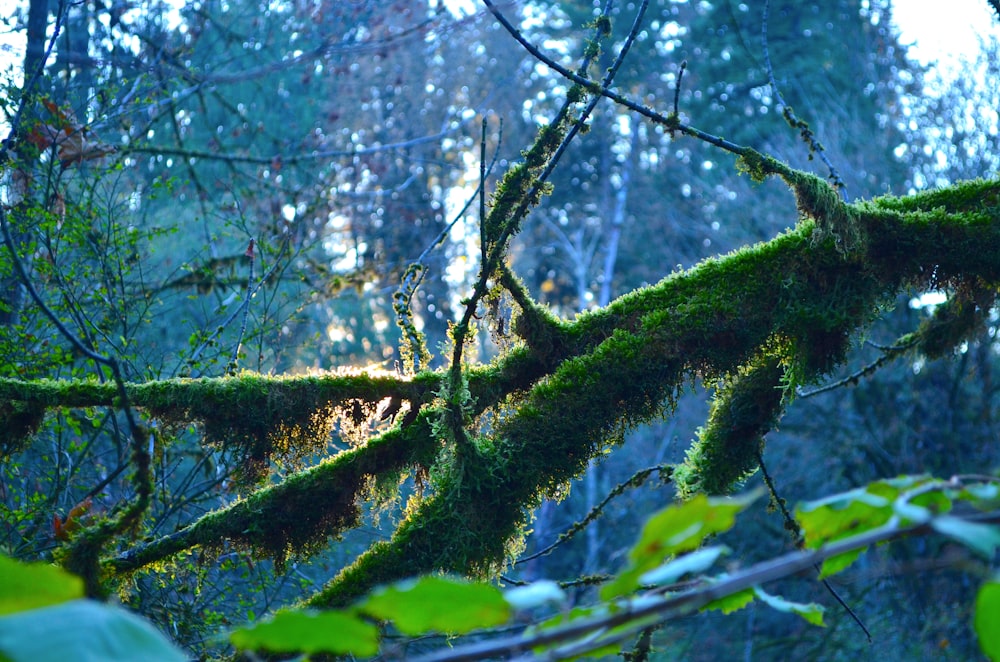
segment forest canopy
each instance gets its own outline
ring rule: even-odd
[[[0,561],[16,581],[45,588],[33,599],[14,582],[0,594],[0,656],[31,660],[43,639],[23,634],[47,622],[112,633],[98,648],[133,638],[162,660],[275,653],[471,659],[528,654],[723,659],[765,650],[791,658],[841,659],[876,645],[893,659],[1000,657],[999,511],[996,313],[1000,279],[1000,94],[994,1],[979,56],[953,81],[909,58],[892,20],[893,2],[579,2],[485,0],[474,8],[422,0],[244,3],[23,0],[5,24],[22,45],[4,73],[0,288]]]

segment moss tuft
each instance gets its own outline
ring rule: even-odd
[[[759,457],[764,445],[764,435],[775,426],[783,410],[784,404],[782,384],[784,376],[783,362],[778,355],[769,355],[742,369],[737,374],[721,383],[717,389],[706,426],[699,430],[698,438],[688,451],[685,461],[674,470],[673,477],[679,498],[686,499],[700,493],[713,495],[726,494],[758,469]]]

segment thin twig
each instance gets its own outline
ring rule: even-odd
[[[811,159],[813,153],[817,154],[829,171],[829,178],[837,190],[846,198],[846,186],[835,167],[829,159],[822,144],[816,139],[814,134],[805,121],[799,119],[783,98],[776,81],[769,53],[768,38],[769,0],[765,0],[763,12],[762,31],[762,47],[764,59],[770,86],[781,108],[783,116],[790,127],[799,131],[802,139],[808,145]]]
[[[679,121],[676,115],[664,115],[606,87],[602,87],[598,82],[571,71],[541,51],[525,39],[515,27],[495,9],[491,0],[483,0],[501,24],[518,42],[524,48],[537,59],[567,79],[580,85],[588,91],[605,97],[616,103],[634,111],[658,124],[665,126],[668,130],[677,131],[737,155],[746,155],[753,150],[708,133]]]
[[[189,366],[194,364],[198,359],[203,351],[228,327],[243,310],[243,305],[234,310],[226,320],[221,324],[206,338],[202,342],[192,353],[186,362]],[[248,289],[248,293],[245,300],[247,301],[257,293],[264,283],[268,282],[273,274],[281,264],[281,260],[276,260],[267,273],[262,276],[252,289]]]
[[[249,259],[249,271],[247,279],[246,291],[247,293],[242,304],[243,316],[241,327],[235,345],[233,355],[227,370],[228,374],[235,374],[238,364],[241,347],[247,329],[250,305],[252,288],[254,277],[255,253],[255,243],[253,238],[251,238],[245,254]]]
[[[801,528],[791,513],[787,508],[784,501],[778,494],[774,483],[764,463],[762,452],[758,449],[757,458],[766,485],[771,497],[772,502],[778,507],[785,521],[785,527],[793,537],[796,549],[803,549],[804,543]],[[819,578],[823,585],[827,590],[865,634],[869,643],[873,641],[870,632],[857,614],[838,593],[826,578]],[[818,562],[814,566],[818,574],[822,571]]]
[[[857,385],[861,379],[872,374],[888,362],[911,349],[917,341],[891,346],[881,346],[866,340],[865,342],[871,346],[884,352],[878,359],[841,379],[809,391],[797,391],[796,396],[800,398],[808,398],[843,387]]]
[[[682,79],[687,65],[687,61],[683,60],[680,65],[675,83],[674,91],[673,110],[674,116],[679,116],[679,99]]]
[[[602,515],[604,509],[613,499],[622,494],[628,489],[640,487],[654,472],[672,471],[672,467],[666,464],[662,464],[653,467],[649,467],[636,472],[627,480],[619,484],[598,504],[593,507],[584,518],[576,522],[560,535],[553,543],[534,553],[517,559],[514,564],[519,565],[549,554],[556,548],[571,539],[588,525]]]

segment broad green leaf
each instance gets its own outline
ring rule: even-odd
[[[935,490],[916,495],[908,501],[916,506],[920,506],[935,514],[940,514],[948,512],[952,509],[953,504],[952,491],[946,490]]]
[[[82,580],[53,565],[42,563],[23,564],[0,554],[0,616],[61,603],[83,597],[84,593]]]
[[[886,523],[893,513],[892,501],[882,496],[873,494],[863,489],[850,490],[852,491],[815,501],[801,504],[796,508],[796,519],[804,532],[806,548],[816,548],[824,544],[878,527]]]
[[[675,559],[644,573],[638,580],[641,585],[663,586],[671,584],[686,574],[703,572],[713,565],[720,556],[730,551],[726,546],[715,546],[699,550]]]
[[[715,600],[702,607],[702,611],[713,610],[718,610],[727,615],[743,608],[750,604],[754,599],[755,595],[753,589],[746,589]]]
[[[447,633],[460,634],[477,629],[496,626],[507,622],[512,614],[512,607],[498,588],[485,584],[469,582],[453,578],[427,576],[414,580],[403,582],[378,590],[358,608],[376,618],[392,621],[401,632],[408,635],[416,635],[434,631]]]
[[[105,662],[140,660],[154,660],[158,662],[186,662],[188,656],[145,620],[121,608],[87,600],[75,600],[56,605],[0,617],[0,657],[15,662],[64,662],[70,660],[98,660]]]
[[[504,591],[503,597],[515,610],[525,610],[548,604],[564,604],[567,599],[565,592],[557,583],[550,580],[541,580],[527,585],[517,587]]]
[[[755,596],[770,607],[778,611],[796,614],[800,616],[808,622],[816,626],[825,627],[823,620],[824,607],[818,604],[814,603],[803,604],[789,601],[779,596],[775,596],[767,593],[758,587],[754,587],[754,592]]]
[[[736,498],[708,497],[701,494],[682,504],[669,506],[651,517],[646,523],[638,541],[629,554],[631,560],[638,565],[653,559],[652,565],[656,565],[667,555],[696,549],[707,536],[726,531],[733,526],[735,516],[760,496],[761,492],[757,490]]]
[[[231,643],[240,650],[266,650],[272,652],[328,653],[342,655],[372,656],[378,652],[378,632],[375,626],[352,613],[333,611],[296,610],[278,612],[270,619],[231,631],[229,637]]]
[[[992,525],[969,522],[956,517],[948,516],[939,516],[930,521],[933,529],[958,541],[977,552],[988,559],[992,559],[995,552],[1000,545],[1000,528]]]
[[[763,492],[756,490],[741,496],[733,498],[709,497],[701,494],[683,503],[668,506],[651,517],[646,523],[636,544],[629,552],[630,564],[616,579],[601,589],[601,598],[607,600],[632,592],[640,586],[643,574],[661,565],[667,556],[696,549],[706,537],[729,530],[735,522],[735,516],[756,499]]]
[[[974,626],[981,648],[988,658],[994,662],[1000,662],[1000,608],[1000,581],[991,581],[982,586],[977,595],[975,609]]]
[[[849,567],[862,553],[863,549],[856,549],[825,559],[821,566],[819,577],[821,579],[831,576]]]
[[[600,597],[604,600],[610,600],[633,592],[641,586],[640,577],[647,571],[643,568],[634,566],[629,566],[611,581],[603,586],[600,591]]]

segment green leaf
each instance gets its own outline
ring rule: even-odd
[[[228,638],[236,648],[243,650],[265,650],[273,652],[295,652],[314,653],[321,652],[342,655],[372,656],[378,652],[378,632],[376,627],[353,613],[334,611],[295,610],[278,612],[271,619],[232,631]]]
[[[822,564],[820,571],[819,578],[822,579],[840,572],[851,565],[862,553],[863,549],[856,549],[826,559]]]
[[[640,585],[662,586],[672,584],[684,575],[691,573],[700,573],[706,570],[714,564],[720,556],[729,552],[728,548],[724,546],[715,546],[699,550],[675,559],[660,566],[644,573],[639,579]]]
[[[88,600],[74,600],[60,604],[0,617],[0,656],[15,662],[63,662],[67,660],[99,660],[103,661],[154,660],[158,662],[185,662],[189,657],[149,623],[124,609]]]
[[[974,625],[981,649],[989,659],[995,662],[1000,662],[1000,620],[1000,581],[995,580],[984,584],[980,589],[977,595],[975,608]]]
[[[654,559],[654,565],[659,563],[665,555],[696,549],[707,536],[726,531],[732,527],[736,515],[758,498],[761,492],[757,490],[740,497],[733,498],[698,496],[682,504],[669,506],[653,516],[646,523],[638,541],[629,554],[631,560],[638,564]]]
[[[1000,545],[1000,530],[997,526],[969,522],[956,517],[948,516],[938,516],[931,521],[931,525],[934,530],[942,534],[950,537],[972,549],[988,559],[992,559],[995,552]]]
[[[57,604],[84,597],[83,583],[81,579],[53,565],[42,563],[23,564],[0,554],[0,616]]]
[[[724,614],[728,615],[745,607],[753,601],[755,596],[753,589],[744,589],[744,590],[722,597],[711,602],[702,607],[702,611],[713,610],[720,610]]]
[[[800,616],[808,622],[816,626],[825,627],[823,620],[824,609],[821,605],[814,603],[803,604],[789,601],[779,596],[775,596],[767,593],[758,587],[753,588],[756,597],[775,610],[783,612],[796,614]]]
[[[944,489],[925,492],[916,495],[909,499],[910,503],[915,505],[924,507],[934,514],[939,514],[948,512],[952,509],[954,490],[948,490]]]
[[[800,504],[796,509],[796,519],[804,532],[806,548],[817,548],[824,544],[875,528],[886,523],[893,514],[892,501],[880,495],[873,494],[864,489],[856,489],[851,491],[816,501]]]
[[[735,521],[735,516],[761,495],[760,489],[734,498],[710,497],[700,494],[686,502],[669,506],[652,516],[646,523],[637,543],[629,552],[630,565],[613,581],[602,588],[601,598],[607,600],[632,592],[640,586],[643,574],[661,565],[667,556],[696,549],[706,537],[728,530]]]
[[[379,619],[391,620],[402,633],[409,635],[418,635],[433,631],[460,634],[477,629],[496,626],[507,622],[512,614],[512,607],[498,588],[485,584],[468,582],[452,578],[427,576],[419,579],[400,583],[377,591],[358,608]]]

